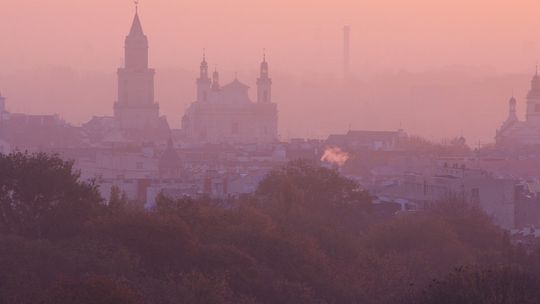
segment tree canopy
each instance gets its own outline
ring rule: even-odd
[[[17,152],[9,155],[0,154],[0,229],[6,233],[12,233],[32,237],[54,236],[75,233],[84,221],[98,214],[102,211],[103,206],[96,185],[79,181],[79,174],[73,171],[73,163],[62,160],[59,156],[42,153],[32,154]]]
[[[480,210],[454,202],[443,202],[424,212],[389,218],[377,217],[373,212],[370,196],[353,181],[343,177],[337,171],[306,162],[293,162],[271,172],[253,195],[233,200],[217,201],[206,198],[171,199],[160,195],[155,210],[150,212],[125,206],[126,202],[118,190],[112,190],[108,205],[103,203],[94,185],[80,181],[71,164],[56,156],[17,153],[0,157],[0,203],[1,207],[0,254],[0,303],[246,303],[388,303],[497,303],[506,304],[538,302],[539,251],[528,254],[513,246],[504,232],[496,227]]]

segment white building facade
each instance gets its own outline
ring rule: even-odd
[[[182,120],[182,129],[187,140],[195,142],[218,143],[271,143],[278,140],[278,113],[276,103],[272,103],[272,80],[269,76],[268,64],[265,57],[260,67],[260,75],[257,81],[257,102],[251,102],[248,93],[249,87],[236,79],[232,82],[224,86],[220,86],[219,79],[219,74],[216,70],[210,79],[208,72],[208,64],[204,56],[200,68],[200,75],[197,81],[197,100],[190,105]]]

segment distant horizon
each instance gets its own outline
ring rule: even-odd
[[[156,69],[156,98],[173,128],[178,128],[180,118],[188,104],[194,100],[194,78],[204,48],[211,67],[218,65],[224,83],[234,79],[234,73],[238,73],[242,81],[254,88],[254,76],[265,48],[275,82],[275,100],[280,106],[280,138],[299,137],[321,138],[328,134],[347,131],[348,127],[371,130],[397,130],[401,125],[406,131],[434,140],[464,135],[473,147],[477,141],[492,142],[495,132],[507,115],[507,101],[513,90],[518,100],[518,113],[524,113],[524,96],[530,81],[502,84],[498,80],[491,84],[484,83],[490,79],[517,78],[523,79],[533,74],[534,66],[540,55],[537,35],[533,30],[538,18],[534,13],[534,2],[527,1],[518,5],[480,1],[470,5],[466,0],[449,3],[363,3],[341,0],[332,4],[276,1],[264,4],[257,4],[242,0],[236,0],[226,6],[216,0],[201,6],[198,2],[178,3],[168,0],[159,0],[152,2],[140,1],[139,12],[143,28],[150,45],[150,66]],[[128,0],[112,3],[102,0],[86,5],[64,0],[55,0],[44,3],[25,0],[8,5],[0,14],[0,34],[5,37],[0,59],[0,90],[8,99],[8,107],[16,112],[39,113],[57,113],[73,125],[80,125],[94,116],[111,115],[115,94],[115,70],[122,66],[123,41],[128,32],[135,9],[133,2]],[[380,85],[381,80],[395,81],[400,77],[412,76],[411,85],[432,83],[433,74],[479,74],[479,88],[470,87],[471,96],[453,98],[442,93],[427,92],[425,97],[406,96],[406,85],[392,97]],[[343,56],[342,31],[344,24],[351,27],[351,74],[362,88],[340,89]],[[55,70],[75,77],[67,85],[71,93],[62,92],[61,79],[48,79]],[[469,130],[473,118],[460,117],[459,109],[477,114],[481,127],[477,130]],[[450,100],[453,104],[431,106],[435,99]],[[418,110],[424,110],[433,118],[418,119]],[[341,107],[328,112],[337,97]],[[24,25],[26,18],[34,20],[29,28]],[[498,92],[483,91],[487,87],[496,87]],[[78,98],[74,86],[78,87],[79,93],[89,95]],[[305,110],[313,112],[308,120],[298,118],[310,113]],[[398,104],[404,97],[411,105]],[[312,100],[325,103],[312,107]],[[292,87],[284,81],[293,81],[298,87]],[[282,23],[273,22],[278,14]],[[80,107],[69,106],[75,101]],[[108,79],[93,79],[101,75]],[[336,117],[321,117],[330,114]],[[423,109],[417,105],[428,105]]]

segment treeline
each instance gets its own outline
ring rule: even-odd
[[[261,183],[256,193],[239,199],[223,201],[159,198],[156,209],[150,212],[131,207],[117,190],[107,202],[101,201],[95,184],[80,182],[70,163],[50,155],[17,153],[0,157],[0,303],[247,303],[480,303],[540,303],[539,252],[526,253],[511,244],[507,235],[491,223],[490,219],[478,210],[459,203],[442,203],[423,213],[398,217],[382,211],[371,203],[371,197],[353,182],[328,169],[300,161],[275,169]]]

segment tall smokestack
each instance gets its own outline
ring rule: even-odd
[[[343,76],[346,81],[349,77],[350,73],[350,26],[346,26],[343,28],[344,38],[344,43],[343,72]]]

